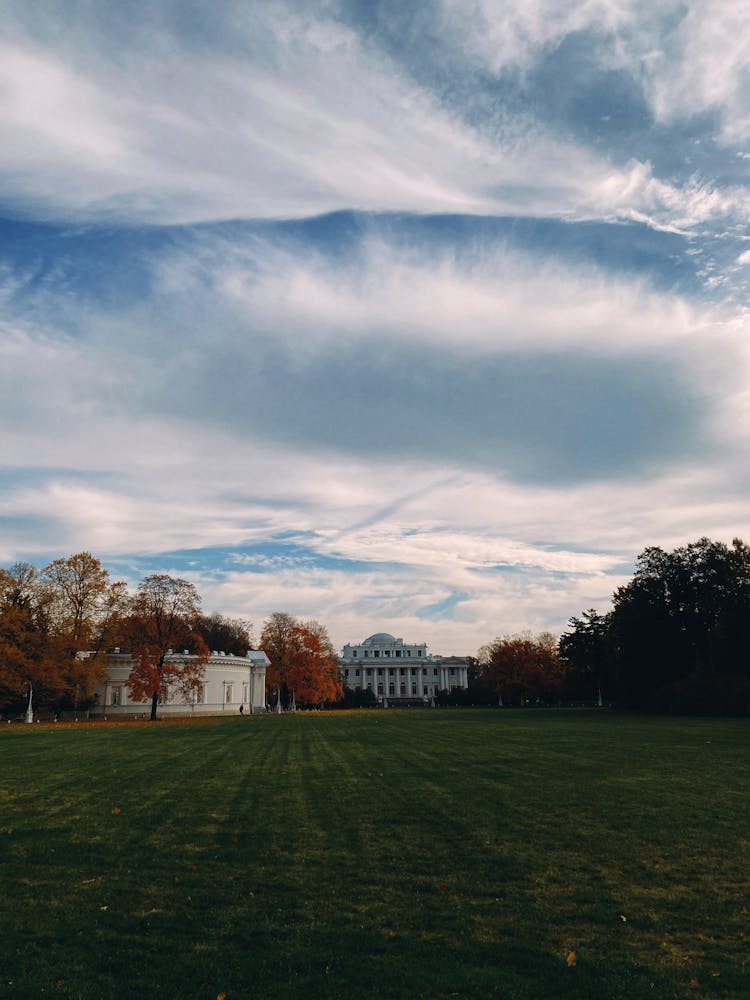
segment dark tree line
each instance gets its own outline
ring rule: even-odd
[[[581,690],[593,698],[601,689],[606,700],[631,708],[678,712],[747,714],[750,708],[750,548],[738,538],[729,545],[704,538],[668,553],[659,547],[649,547],[639,556],[632,580],[614,593],[612,611],[604,616],[592,610],[570,620],[568,632],[560,639],[560,653]]]

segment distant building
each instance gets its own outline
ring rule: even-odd
[[[466,657],[429,655],[426,643],[410,643],[386,633],[377,633],[356,644],[347,644],[343,648],[340,664],[342,682],[346,688],[369,690],[381,701],[392,703],[420,702],[429,703],[439,691],[447,691],[468,686],[468,662]]]
[[[246,713],[264,711],[266,706],[265,677],[270,661],[263,651],[251,650],[243,657],[216,651],[211,654],[206,663],[202,687],[189,702],[185,702],[179,692],[166,692],[159,702],[159,715],[166,716],[214,715],[230,712],[238,713],[241,705]],[[94,690],[95,703],[90,712],[92,716],[100,715],[129,717],[150,712],[150,699],[144,702],[135,702],[130,696],[125,682],[133,666],[132,655],[118,652],[108,655],[107,679]],[[181,660],[188,658],[188,654],[170,654],[173,658]]]

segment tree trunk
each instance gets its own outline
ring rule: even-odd
[[[155,691],[152,696],[151,710],[150,717],[150,721],[155,721],[157,718],[157,710],[159,694],[158,691]]]

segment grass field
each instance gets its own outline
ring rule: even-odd
[[[313,714],[132,726],[8,726],[0,731],[0,997],[218,997],[487,997],[530,998],[749,997],[750,993],[750,724],[743,720],[672,720],[591,712],[480,709]]]

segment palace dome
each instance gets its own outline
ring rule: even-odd
[[[387,633],[376,633],[367,638],[363,641],[362,645],[385,645],[394,643],[398,640],[392,635]]]

